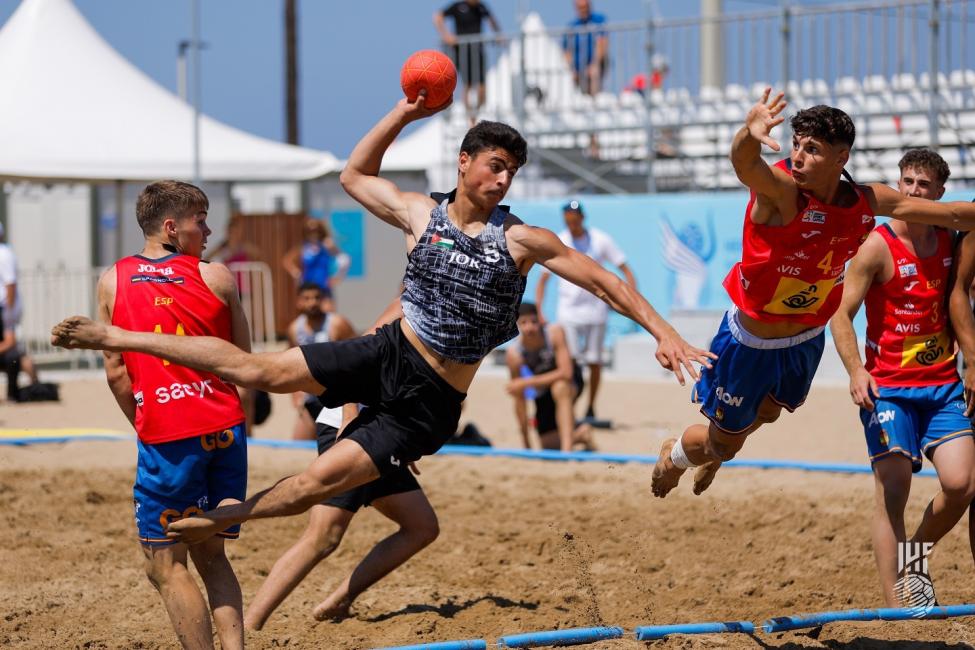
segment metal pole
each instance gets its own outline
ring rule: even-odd
[[[791,8],[787,0],[783,0],[781,15],[781,57],[783,69],[782,91],[786,92],[790,77],[790,67],[792,58],[791,51]],[[785,108],[783,115],[785,121],[782,125],[781,137],[779,140],[782,150],[779,154],[791,151],[792,138],[790,125],[788,117],[791,112],[791,104]]]
[[[929,93],[928,114],[930,147],[937,152],[939,145],[938,120],[939,95],[938,82],[939,58],[939,22],[940,0],[930,0],[930,15],[929,24],[930,28],[929,59]]]
[[[186,40],[181,40],[178,45],[177,68],[177,93],[181,100],[186,101],[187,97],[187,69],[186,52],[190,45],[190,41]]]
[[[701,0],[701,26],[699,47],[700,67],[700,87],[720,88],[724,87],[725,67],[725,53],[723,34],[724,25],[721,21],[722,11],[722,0]]]
[[[286,138],[288,143],[295,145],[299,144],[298,107],[298,84],[297,17],[296,0],[285,0],[285,53],[286,67],[285,71],[286,85],[286,98],[285,102],[286,120]]]
[[[116,218],[115,229],[115,259],[120,259],[124,257],[123,218],[124,220],[124,193],[125,183],[121,180],[116,180],[114,184],[115,194],[115,213]]]
[[[652,120],[653,102],[652,98],[653,92],[653,58],[655,47],[655,25],[653,17],[649,14],[647,21],[646,70],[647,80],[644,91],[645,109],[645,124],[647,152],[646,156],[647,164],[647,182],[646,187],[648,193],[656,193],[657,189],[654,174],[654,165],[656,153],[655,142],[655,132]],[[648,11],[653,7],[648,3]]]
[[[200,34],[200,7],[199,0],[192,0],[191,4],[192,20],[193,76],[193,128],[192,132],[193,162],[193,183],[199,186],[201,182],[200,143],[200,108],[202,87],[201,80],[200,51],[201,47]]]

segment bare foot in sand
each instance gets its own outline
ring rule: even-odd
[[[70,349],[102,349],[110,327],[82,316],[74,316],[63,320],[52,328],[51,335],[51,341],[52,345]]]
[[[658,459],[652,474],[651,490],[654,495],[661,498],[665,497],[669,492],[677,486],[679,481],[685,470],[677,468],[673,463],[671,459],[671,451],[676,442],[676,438],[669,438],[663,442],[659,454]]]
[[[698,496],[705,491],[711,484],[717,472],[721,466],[721,461],[714,461],[705,464],[698,467],[695,473],[693,483],[693,493]]]
[[[351,600],[347,598],[335,598],[334,595],[329,597],[313,609],[313,617],[319,621],[331,621],[336,622],[349,617],[350,615]]]
[[[577,444],[581,444],[584,451],[588,451],[592,452],[597,451],[597,448],[594,439],[592,427],[588,423],[583,423],[576,428],[575,435]]]

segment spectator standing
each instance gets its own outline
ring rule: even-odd
[[[570,349],[575,359],[589,368],[589,386],[586,419],[595,420],[594,406],[600,383],[604,341],[608,316],[607,304],[594,295],[569,282],[559,280],[558,321],[564,328]],[[629,286],[636,290],[636,280],[626,261],[625,256],[610,236],[601,230],[585,227],[583,209],[579,201],[573,200],[563,206],[563,216],[567,228],[558,235],[565,245],[586,255],[602,266],[609,263],[618,268]],[[536,305],[543,305],[549,271],[543,271],[536,289]]]
[[[598,27],[607,23],[603,14],[593,12],[590,0],[574,0],[576,17],[568,26],[575,31],[564,36],[562,45],[565,57],[572,73],[575,82],[582,92],[594,96],[601,90],[603,77],[608,63],[608,37],[606,32]]]
[[[484,46],[482,42],[458,44],[456,36],[481,35],[483,22],[487,20],[496,33],[501,32],[500,27],[487,5],[477,0],[457,0],[434,14],[433,22],[442,40],[449,48],[464,85],[463,100],[465,109],[473,124],[476,113],[485,102],[485,55]],[[469,96],[472,87],[476,87],[477,103],[472,113]],[[448,31],[445,24],[445,18],[451,18],[454,23],[454,34]]]

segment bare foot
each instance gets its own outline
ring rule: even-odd
[[[592,427],[586,423],[582,423],[575,431],[576,442],[582,445],[584,451],[592,452],[597,451],[597,448],[594,439]]]
[[[108,326],[82,316],[73,316],[62,321],[53,327],[51,333],[51,344],[57,346],[72,349],[100,349],[108,332]]]
[[[677,486],[679,481],[685,470],[675,467],[671,459],[671,451],[676,442],[676,438],[669,438],[663,442],[659,454],[657,461],[652,474],[651,489],[653,494],[658,497],[663,498],[673,489]]]
[[[350,613],[351,601],[346,598],[340,599],[335,602],[331,596],[314,608],[313,612],[313,617],[319,621],[330,621],[337,622],[349,617]]]
[[[711,484],[718,470],[721,466],[721,461],[712,461],[698,467],[695,473],[693,481],[693,493],[698,496],[705,491]]]
[[[233,525],[232,523],[224,522],[210,516],[210,512],[205,514],[188,517],[169,523],[166,529],[168,538],[188,544],[194,544],[204,541],[219,532]]]

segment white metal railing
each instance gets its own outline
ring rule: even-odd
[[[87,350],[66,350],[50,345],[50,331],[52,326],[64,318],[72,315],[97,316],[97,283],[105,268],[75,269],[60,268],[54,269],[39,268],[20,272],[18,279],[18,287],[23,305],[23,316],[17,339],[22,341],[28,354],[41,363],[66,363],[72,368],[96,366],[100,364],[100,353]],[[265,349],[275,342],[274,303],[271,271],[267,264],[259,262],[229,264],[238,284],[242,306],[250,327],[252,346],[257,350]]]
[[[240,262],[228,264],[228,268],[234,273],[240,295],[242,308],[249,322],[252,345],[255,350],[263,350],[275,343],[276,338],[274,308],[273,281],[270,267],[265,262]]]

